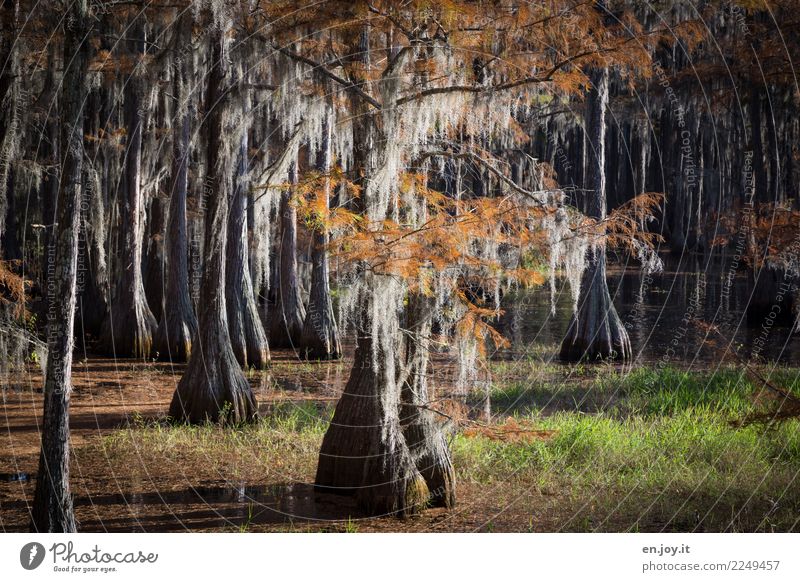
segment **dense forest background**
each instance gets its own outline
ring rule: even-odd
[[[40,364],[45,384],[39,467],[30,521],[38,532],[76,529],[69,483],[69,413],[73,359],[97,356],[184,364],[167,412],[171,422],[236,426],[256,421],[259,407],[248,375],[270,367],[272,349],[304,361],[354,360],[322,442],[315,477],[316,490],[351,494],[366,514],[414,515],[426,506],[454,507],[456,477],[443,410],[428,381],[434,361],[445,353],[454,365],[453,390],[462,395],[487,382],[492,358],[511,346],[499,325],[504,299],[523,289],[550,285],[553,305],[562,281],[568,282],[573,314],[558,350],[562,362],[630,361],[639,350],[617,312],[608,283],[609,268],[658,273],[666,260],[721,261],[727,269],[720,293],[720,308],[736,277],[747,280],[747,323],[800,331],[800,237],[799,96],[795,73],[800,3],[789,0],[642,3],[610,0],[387,2],[179,1],[1,0],[0,5],[0,242],[0,346],[4,375]],[[766,380],[792,411],[797,397]],[[709,341],[725,334],[712,324],[704,332]]]

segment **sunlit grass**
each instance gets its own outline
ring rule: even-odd
[[[103,438],[101,442],[93,447],[101,449],[100,454],[116,466],[138,474],[151,473],[154,467],[171,461],[185,474],[197,479],[238,479],[262,481],[267,476],[284,481],[309,480],[315,466],[320,444],[330,417],[330,410],[320,410],[312,403],[288,403],[275,406],[271,412],[253,423],[227,429],[214,424],[187,425],[173,424],[161,419],[147,420],[136,418],[129,425]]]
[[[619,419],[568,412],[559,413],[540,420],[536,427],[554,431],[553,438],[523,443],[506,443],[483,438],[458,436],[454,440],[454,456],[462,461],[459,466],[470,473],[463,476],[481,480],[538,477],[544,474],[567,474],[588,485],[607,482],[638,481],[649,474],[665,484],[688,477],[692,479],[710,473],[736,475],[745,472],[760,476],[776,464],[787,463],[800,470],[800,422],[789,421],[771,430],[757,425],[735,429],[712,413],[696,410],[691,410],[656,420],[642,416]],[[482,458],[487,463],[475,463]]]
[[[520,442],[505,442],[459,432],[451,435],[453,456],[460,481],[482,487],[515,487],[556,496],[565,515],[562,529],[649,530],[783,530],[793,528],[800,508],[800,420],[790,420],[771,426],[760,424],[737,426],[736,421],[772,402],[758,398],[762,386],[733,368],[707,374],[670,369],[641,369],[622,374],[607,368],[592,377],[559,382],[536,378],[494,384],[491,397],[496,421],[512,415],[551,435]],[[327,405],[279,403],[254,424],[225,429],[215,425],[186,426],[139,418],[102,440],[99,446],[111,463],[130,472],[150,471],[166,462],[197,479],[238,479],[247,482],[313,481],[318,451],[333,410]],[[783,388],[797,390],[797,372],[784,368],[772,376]]]
[[[489,486],[509,480],[559,492],[574,502],[587,520],[570,518],[564,529],[637,529],[640,521],[662,521],[665,529],[721,529],[764,530],[793,528],[800,508],[800,420],[791,420],[772,426],[757,424],[741,427],[734,423],[771,402],[759,397],[764,387],[732,368],[715,373],[694,373],[667,368],[659,370],[641,369],[628,374],[603,374],[587,386],[534,381],[495,386],[492,393],[494,408],[533,421],[538,429],[554,432],[552,438],[510,443],[479,437],[456,436],[453,441],[454,459],[461,478]],[[797,390],[796,371],[781,370],[782,378],[793,379],[791,383],[772,377],[782,388]]]
[[[753,379],[740,370],[727,367],[713,373],[685,371],[669,367],[657,369],[642,367],[629,372],[621,373],[606,367],[597,367],[590,378],[584,379],[581,370],[570,379],[554,379],[538,373],[503,381],[498,379],[492,387],[492,403],[497,410],[505,412],[579,410],[586,412],[605,412],[613,415],[628,414],[669,415],[689,409],[700,409],[727,415],[731,418],[741,417],[755,410],[758,405],[768,406],[771,392],[762,382]],[[800,379],[796,370],[780,369],[771,374],[772,382],[784,389],[793,390],[800,395]]]
[[[608,519],[604,529],[617,529],[622,522],[625,528],[656,511],[667,529],[686,529],[687,520],[695,525],[703,520],[705,529],[765,529],[769,526],[786,529],[792,527],[800,509],[800,493],[796,484],[800,477],[800,421],[788,421],[773,429],[756,426],[733,428],[716,413],[697,409],[655,419],[649,416],[634,416],[618,420],[607,416],[564,412],[541,419],[537,427],[556,431],[551,439],[520,443],[505,443],[478,437],[457,436],[453,442],[453,452],[460,479],[491,486],[499,482],[513,481],[559,492],[565,497],[591,504],[593,517]],[[736,511],[736,520],[727,511],[720,515],[710,504],[719,502]],[[772,506],[772,524],[764,523],[764,509]],[[565,524],[566,529],[584,529],[577,523]],[[708,518],[700,514],[705,506],[713,512]]]

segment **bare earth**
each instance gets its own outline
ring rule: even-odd
[[[568,517],[552,492],[535,491],[501,482],[490,484],[458,483],[458,507],[450,511],[431,509],[418,518],[400,520],[393,517],[363,518],[349,498],[315,493],[313,489],[313,460],[295,468],[290,450],[283,460],[289,468],[285,471],[246,471],[233,478],[199,465],[188,465],[179,459],[132,457],[126,463],[104,458],[100,444],[104,437],[142,420],[164,416],[184,366],[93,358],[75,362],[71,415],[72,448],[71,483],[80,531],[483,531],[554,531]],[[4,383],[0,449],[0,526],[4,532],[27,531],[38,460],[39,432],[42,410],[42,376],[33,366]],[[347,376],[349,362],[303,364],[300,368],[290,353],[273,353],[272,370],[251,380],[263,414],[277,402],[309,401],[334,404]],[[286,480],[285,475],[302,478]]]

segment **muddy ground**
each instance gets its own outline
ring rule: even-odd
[[[82,531],[331,531],[556,531],[566,518],[554,495],[500,483],[494,485],[458,483],[458,507],[450,511],[431,509],[419,517],[403,520],[392,517],[364,519],[349,498],[313,492],[313,466],[299,472],[307,479],[275,482],[275,475],[247,475],[247,482],[218,475],[165,458],[159,463],[145,458],[120,467],[118,462],[104,459],[97,446],[105,437],[122,429],[136,430],[136,424],[164,416],[184,367],[180,365],[93,358],[75,362],[70,424],[72,439],[71,483],[76,513]],[[37,469],[42,407],[42,376],[35,366],[9,379],[4,388],[0,440],[0,527],[7,532],[27,531]],[[250,377],[263,415],[277,403],[312,401],[332,406],[343,388],[350,362],[300,364],[289,354],[274,353],[271,371]]]

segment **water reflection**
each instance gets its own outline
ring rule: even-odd
[[[766,360],[800,366],[800,337],[791,335],[791,328],[763,317],[748,323],[745,312],[753,292],[745,274],[731,271],[724,262],[718,260],[689,266],[668,260],[662,273],[644,276],[637,268],[609,273],[609,286],[621,319],[629,332],[635,356],[635,364],[662,362],[666,364],[689,364],[693,362],[718,362],[726,349],[735,350],[745,358],[755,355]],[[572,299],[566,282],[559,282],[554,313],[551,313],[550,290],[546,287],[508,295],[503,306],[506,311],[501,320],[500,330],[513,342],[512,355],[518,357],[538,352],[546,359],[556,359],[559,345],[566,331],[572,311]],[[703,323],[716,325],[724,338],[710,333]],[[708,338],[714,339],[714,345],[709,345]]]
[[[242,529],[265,524],[283,524],[290,526],[299,522],[314,522],[315,527],[323,528],[329,522],[362,517],[352,498],[316,492],[311,484],[298,483],[286,485],[252,486],[244,485],[213,487],[193,487],[181,490],[92,496],[74,499],[76,511],[81,518],[81,530],[88,531],[128,532],[142,531],[157,532],[214,529]]]

